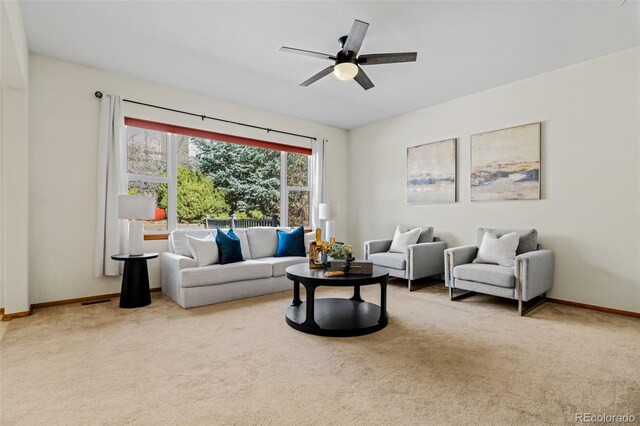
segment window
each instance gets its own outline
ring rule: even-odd
[[[281,181],[286,183],[283,190],[281,211],[284,223],[292,224],[292,226],[305,225],[310,223],[310,219],[309,214],[310,210],[309,171],[309,160],[310,156],[296,153],[283,153],[281,161],[281,171],[282,169]]]
[[[130,195],[144,195],[151,196],[159,200],[166,194],[166,189],[169,182],[168,170],[169,148],[169,137],[168,133],[132,127],[127,127],[127,157],[128,191]],[[168,231],[168,226],[166,215],[166,209],[161,209],[161,203],[158,201],[155,220],[144,221],[145,231]]]
[[[145,232],[165,232],[180,228],[205,228],[207,218],[227,219],[233,214],[236,218],[271,219],[275,216],[282,226],[310,225],[310,149],[302,148],[165,125],[127,118],[127,148],[129,193],[154,196],[157,200],[156,219],[145,222]]]

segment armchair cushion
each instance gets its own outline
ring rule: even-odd
[[[515,275],[514,268],[499,265],[485,264],[465,264],[457,266],[453,269],[453,274],[456,279],[460,279],[468,281],[472,281],[507,288],[515,288]]]
[[[515,232],[519,234],[519,243],[515,254],[518,255],[532,251],[537,250],[537,230],[533,229],[502,229],[482,228],[478,228],[477,233],[477,244],[479,248],[486,231],[491,231],[498,238],[508,233]]]
[[[422,231],[419,238],[417,242],[419,244],[433,242],[436,237],[434,237],[434,228],[432,227],[422,227]]]
[[[505,234],[499,238],[494,235],[492,231],[486,231],[478,250],[477,258],[472,263],[487,263],[513,267],[516,254],[516,250],[519,243],[519,236],[516,232]]]
[[[403,253],[396,253],[388,252],[386,253],[377,253],[369,255],[368,260],[376,265],[395,269],[404,270],[406,269],[406,255]]]
[[[416,244],[419,238],[423,228],[417,228],[409,229],[400,225],[399,224],[396,228],[394,236],[392,240],[391,246],[389,251],[399,253],[405,253],[408,245]]]

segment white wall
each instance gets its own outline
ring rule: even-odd
[[[344,239],[347,234],[347,146],[347,133],[343,130],[200,96],[134,79],[37,55],[30,55],[30,153],[31,251],[30,262],[32,303],[73,298],[120,291],[120,278],[95,278],[93,273],[96,217],[96,178],[99,102],[94,96],[95,90],[120,95],[126,98],[311,136],[328,139],[329,189],[331,200],[343,205],[344,219],[336,221],[337,235]],[[156,121],[290,144],[305,145],[305,140],[211,121],[125,103],[125,115]],[[160,286],[158,260],[149,261],[151,287]],[[147,251],[162,251],[166,249],[166,241],[146,241]]]
[[[3,84],[11,87],[24,89],[27,87],[28,75],[28,46],[21,13],[18,1],[0,1],[1,32],[1,36],[2,71],[1,76]]]
[[[349,241],[362,252],[362,242],[369,239],[390,238],[397,223],[434,226],[437,235],[443,238],[451,247],[475,243],[476,227],[538,228],[540,241],[556,255],[555,285],[550,297],[640,312],[640,48],[634,48],[349,131],[350,184],[349,189]],[[542,121],[542,200],[470,203],[469,198],[469,135],[537,121]],[[406,205],[406,147],[453,137],[458,137],[458,204]]]
[[[429,224],[452,246],[474,243],[476,227],[537,227],[542,243],[556,252],[556,284],[551,297],[640,312],[640,123],[640,51],[635,48],[350,131],[348,135],[341,130],[201,96],[32,54],[29,67],[29,125],[30,261],[31,303],[65,299],[120,291],[120,278],[94,279],[93,267],[96,197],[96,153],[99,103],[92,94],[97,90],[129,98],[329,139],[330,198],[341,205],[342,218],[337,221],[337,236],[352,243],[361,252],[364,239],[391,237],[395,223]],[[542,120],[542,201],[469,203],[469,135],[477,133]],[[458,137],[458,204],[408,206],[405,201],[406,147],[451,137]],[[302,141],[127,104],[127,115],[153,120],[293,144]],[[151,287],[159,286],[158,261],[150,261]],[[146,250],[163,251],[166,241],[147,241]]]
[[[18,3],[1,1],[0,6],[0,187],[0,307],[5,307],[5,314],[23,313],[29,310],[29,270],[28,266],[29,252],[28,234],[29,230],[28,141],[28,50],[22,19]]]

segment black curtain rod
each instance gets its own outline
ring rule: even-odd
[[[264,130],[268,133],[272,132],[312,140],[317,140],[317,138],[310,136],[299,134],[263,127],[240,122],[218,118],[189,112],[155,105],[126,99],[122,100],[126,102],[149,107],[173,112],[192,116],[201,118],[203,121],[206,119],[238,125],[255,129]],[[103,94],[101,91],[96,91],[94,94],[96,98],[102,98]]]

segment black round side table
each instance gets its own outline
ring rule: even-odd
[[[119,307],[122,308],[134,308],[146,306],[151,303],[149,282],[148,275],[147,260],[158,257],[159,253],[144,253],[141,255],[120,254],[111,256],[112,259],[119,261],[124,261],[124,268]]]

